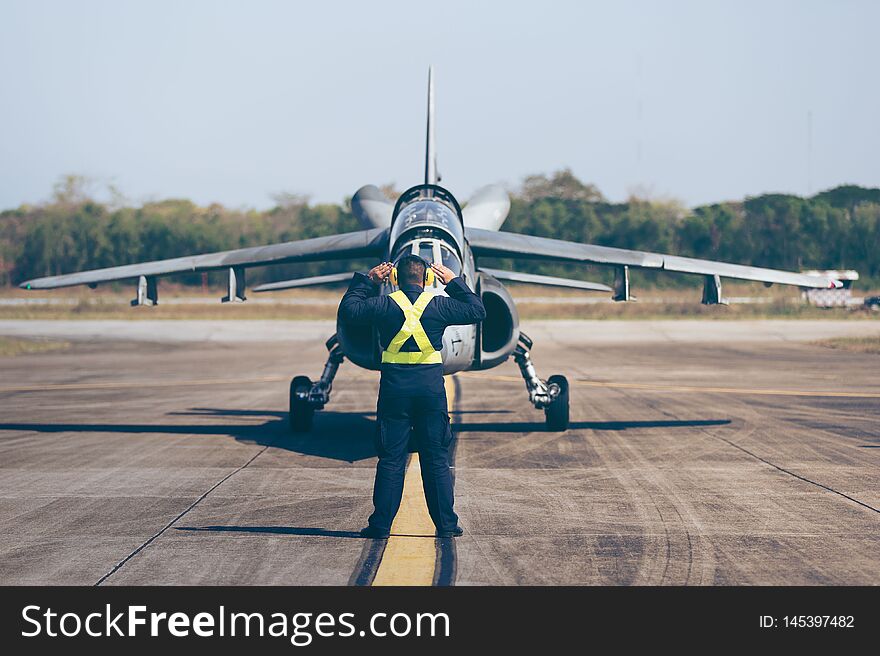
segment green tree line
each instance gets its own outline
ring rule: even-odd
[[[864,285],[880,283],[880,189],[842,186],[809,197],[781,194],[767,194],[738,201],[687,208],[675,201],[632,198],[623,203],[609,203],[594,186],[580,181],[568,169],[553,174],[530,176],[512,194],[512,206],[504,230],[595,244],[668,253],[791,270],[852,268],[860,272]],[[228,209],[219,205],[200,207],[187,200],[165,200],[132,207],[118,201],[98,202],[84,192],[83,180],[71,176],[60,182],[50,202],[0,212],[0,284],[11,285],[30,278],[122,264],[313,237],[360,229],[347,204],[309,204],[306,199],[290,195],[277,198],[276,206],[266,211]],[[329,262],[251,269],[248,283],[364,267],[365,262]],[[515,263],[516,270],[597,279],[609,277],[583,268],[573,272],[571,265],[524,261]],[[644,279],[660,285],[681,284],[682,277],[652,275]],[[201,275],[178,277],[184,283],[199,284]],[[513,266],[512,261],[494,260],[492,265]]]

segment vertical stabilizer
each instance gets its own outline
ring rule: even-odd
[[[438,180],[435,144],[434,117],[435,104],[434,95],[433,67],[429,67],[428,76],[428,97],[427,120],[426,150],[425,179],[425,184],[437,184]]]

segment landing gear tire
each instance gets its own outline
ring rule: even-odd
[[[549,431],[566,431],[569,425],[569,385],[565,376],[559,375],[549,376],[548,385],[557,384],[560,389],[558,396],[544,409],[546,426]]]
[[[315,411],[307,399],[308,394],[312,386],[311,380],[306,376],[297,376],[292,379],[290,386],[289,401],[289,426],[291,431],[295,433],[303,433],[311,430]],[[305,394],[307,398],[302,398],[299,394]]]

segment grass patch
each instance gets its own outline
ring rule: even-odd
[[[820,346],[860,353],[880,354],[880,334],[869,337],[842,337],[823,340],[814,343]]]
[[[635,320],[693,319],[704,320],[812,319],[819,320],[874,319],[868,312],[843,308],[819,308],[805,304],[781,299],[769,303],[720,305],[707,306],[694,301],[644,302],[585,304],[541,304],[522,301],[516,304],[521,317],[526,319]]]
[[[697,301],[687,301],[583,304],[575,303],[537,303],[525,298],[516,302],[521,319],[651,320],[666,319],[738,320],[776,319],[791,319],[878,320],[878,314],[859,309],[831,308],[825,309],[783,300],[761,304],[721,306],[703,306]],[[129,307],[127,301],[84,301],[71,305],[36,305],[0,306],[0,320],[316,320],[335,320],[339,295],[332,303],[305,300],[297,305],[247,302],[239,304],[167,304],[154,307]]]
[[[75,289],[36,293],[19,290],[0,290],[0,319],[95,320],[335,320],[337,307],[345,289],[306,289],[267,294],[252,293],[249,301],[239,304],[220,304],[221,291],[170,288],[164,295],[160,290],[160,304],[155,307],[129,307],[130,294],[122,291]],[[803,302],[795,289],[774,287],[769,290],[760,285],[735,285],[725,286],[725,296],[752,298],[758,303],[732,303],[729,307],[700,305],[700,289],[646,289],[637,294],[640,301],[632,303],[611,303],[607,294],[588,294],[561,289],[528,285],[511,285],[510,289],[521,317],[526,320],[545,319],[640,320],[675,319],[729,320],[788,319],[880,319],[880,314],[861,308],[818,308]]]
[[[15,355],[38,353],[63,349],[69,347],[69,343],[64,341],[44,340],[33,340],[14,338],[0,337],[0,356],[17,356]]]
[[[50,306],[0,307],[0,319],[13,320],[128,320],[134,321],[149,320],[334,320],[336,316],[336,306],[314,305],[283,306],[247,304],[222,304],[218,302],[214,305],[161,305],[154,307],[129,307],[127,303],[82,303],[71,307]]]

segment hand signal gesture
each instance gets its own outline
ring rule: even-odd
[[[435,275],[440,282],[445,285],[449,283],[457,275],[450,268],[438,263],[432,263],[431,267]]]
[[[393,266],[390,262],[383,262],[372,268],[368,273],[369,278],[376,286],[388,280]]]

